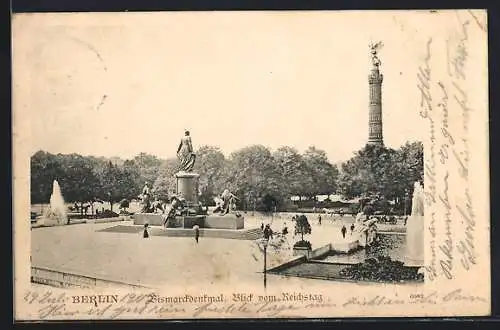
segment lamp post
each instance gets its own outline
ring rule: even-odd
[[[267,285],[267,253],[268,239],[266,239],[264,243],[264,274],[263,272],[264,278],[264,289],[266,289]]]
[[[267,285],[267,248],[269,243],[269,239],[270,238],[266,237],[262,239],[261,238],[260,242],[263,248],[264,257],[263,274],[264,289],[266,289]]]

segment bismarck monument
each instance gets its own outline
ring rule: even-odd
[[[216,208],[214,214],[208,215],[206,210],[199,200],[199,174],[192,171],[196,161],[196,155],[193,149],[191,137],[189,131],[185,131],[185,135],[181,140],[177,149],[177,155],[179,162],[179,171],[175,174],[176,182],[176,194],[170,199],[170,207],[165,207],[162,214],[151,213],[151,211],[148,207],[149,195],[143,192],[142,197],[144,207],[141,213],[134,215],[134,225],[142,225],[146,223],[153,226],[164,226],[168,228],[191,228],[197,224],[200,228],[227,229],[233,229],[235,230],[244,228],[244,218],[236,212],[230,212],[230,210],[235,211],[234,202],[237,198],[226,190],[222,195],[222,199],[224,203],[219,214],[217,212],[220,208]]]

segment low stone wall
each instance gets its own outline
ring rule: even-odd
[[[205,225],[206,221],[205,216],[183,216],[185,217],[180,217],[181,219],[181,227],[184,228],[191,228],[196,225],[197,225],[201,228],[203,228],[207,226]]]
[[[215,238],[228,239],[251,240],[255,240],[259,235],[260,229],[246,229],[241,230],[223,229],[205,229],[201,228],[199,232],[200,237]],[[189,228],[168,228],[152,227],[149,232],[151,236],[181,237],[194,237],[194,230]]]
[[[358,239],[357,241],[334,243],[331,244],[331,251],[335,252],[346,253],[350,252],[359,248],[360,247]]]
[[[87,223],[104,223],[117,222],[124,221],[128,220],[128,217],[124,216],[121,216],[117,217],[110,218],[94,219],[90,219],[85,222]]]
[[[137,213],[139,214],[134,214],[133,217],[134,225],[143,225],[148,222],[149,225],[158,226],[163,226],[164,221],[161,214],[147,213]]]
[[[272,268],[267,270],[270,273],[276,273],[281,271],[284,269],[286,269],[302,263],[307,261],[307,257],[305,256],[295,256],[294,258],[284,263]]]
[[[312,251],[309,259],[319,258],[324,256],[330,253],[332,248],[331,245],[332,244],[328,244],[324,246],[319,248]]]
[[[119,222],[128,220],[128,217],[124,216],[119,216],[121,217],[106,218],[98,219],[77,219],[71,220],[69,221],[71,222],[60,225],[55,224],[53,225],[45,225],[43,222],[43,218],[41,221],[37,222],[32,222],[31,224],[31,228],[39,228],[48,227],[59,226],[72,225],[83,224],[102,223],[106,223]]]
[[[107,287],[141,288],[146,288],[148,287],[134,284],[125,283],[123,282],[89,276],[58,270],[41,267],[31,266],[31,282],[41,284],[64,288],[67,287],[84,288]]]
[[[231,214],[228,214],[223,216],[219,215],[209,215],[205,217],[204,224],[204,228],[230,229],[244,229],[244,217],[237,217]]]

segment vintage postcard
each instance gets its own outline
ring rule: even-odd
[[[363,317],[404,316],[484,316],[490,314],[490,278],[487,14],[485,10],[423,11],[312,11],[97,13],[47,13],[13,15],[13,145],[15,320],[62,320]]]

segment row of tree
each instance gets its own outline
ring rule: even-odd
[[[274,207],[285,209],[289,207],[291,196],[303,196],[310,199],[317,195],[340,193],[348,198],[369,195],[377,195],[399,203],[406,193],[411,193],[414,182],[423,180],[423,152],[422,143],[408,143],[396,150],[384,147],[368,145],[359,151],[339,168],[330,162],[325,152],[314,147],[310,147],[302,154],[292,147],[281,147],[273,152],[264,146],[256,145],[245,147],[231,154],[227,158],[217,147],[203,146],[196,151],[197,157],[194,171],[200,174],[201,201],[206,205],[212,205],[214,195],[221,193],[224,189],[228,189],[240,198],[240,208],[246,209],[269,210]],[[84,203],[102,200],[112,204],[121,200],[136,198],[145,182],[149,182],[156,198],[167,199],[175,190],[175,174],[178,170],[177,159],[160,159],[152,155],[141,153],[132,159],[123,161],[73,154],[67,155],[59,154],[55,155],[40,150],[31,157],[31,203],[47,203],[50,197],[53,180],[57,178],[66,201]]]

